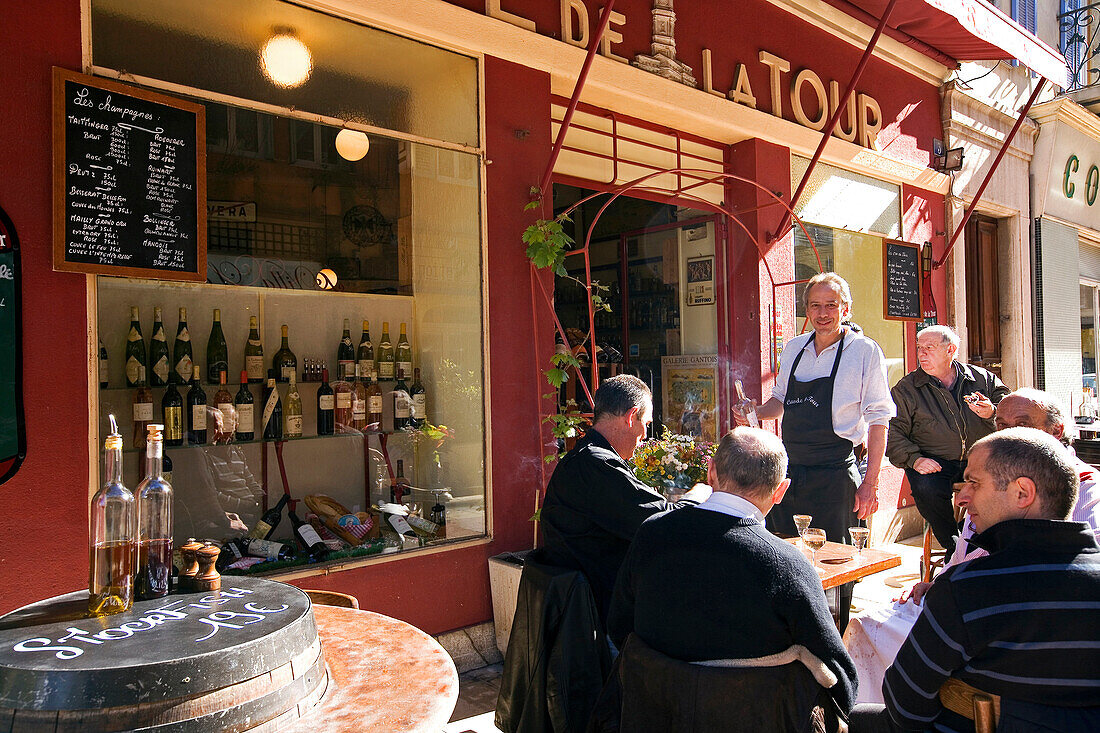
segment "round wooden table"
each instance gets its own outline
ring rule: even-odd
[[[407,623],[369,611],[320,605],[312,607],[330,675],[329,686],[319,704],[295,724],[285,729],[290,733],[306,733],[347,731],[379,733],[439,732],[449,720],[458,698],[459,682],[456,667],[447,652],[430,636]]]

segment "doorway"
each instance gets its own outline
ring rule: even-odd
[[[1000,376],[1002,365],[1002,355],[1000,325],[1001,302],[999,288],[998,245],[998,224],[996,220],[974,214],[966,226],[966,318],[968,337],[968,361]]]

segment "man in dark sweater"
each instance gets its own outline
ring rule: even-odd
[[[1100,550],[1088,524],[1066,521],[1077,495],[1079,478],[1073,457],[1053,436],[1032,428],[1009,428],[978,441],[971,450],[958,503],[966,507],[977,533],[969,541],[991,554],[949,568],[926,591],[923,610],[885,677],[883,692],[887,714],[878,706],[858,706],[851,719],[851,731],[922,730],[974,731],[973,723],[943,705],[937,691],[950,676],[1001,698],[999,731],[1100,731]]]
[[[829,691],[844,715],[852,707],[857,683],[856,671],[831,617],[820,581],[813,567],[795,546],[773,536],[764,526],[764,516],[783,496],[791,482],[786,478],[787,458],[781,441],[773,433],[741,426],[723,436],[713,460],[709,480],[715,492],[701,505],[649,520],[639,529],[619,575],[609,617],[609,634],[618,646],[632,630],[649,646],[670,657],[688,662],[725,659],[745,660],[780,654],[800,644],[837,678]]]
[[[645,436],[652,417],[652,395],[645,383],[631,375],[620,375],[603,381],[595,393],[593,424],[570,452],[560,460],[550,480],[540,515],[546,563],[582,571],[589,582],[602,620],[606,620],[612,590],[620,565],[639,526],[650,517],[677,507],[693,505],[709,496],[710,489],[704,486],[689,491],[679,502],[672,504],[636,477],[628,461]]]

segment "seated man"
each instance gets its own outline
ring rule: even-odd
[[[690,662],[725,659],[750,659],[783,653],[795,645],[802,646],[837,679],[829,690],[839,709],[846,715],[855,697],[856,674],[827,606],[821,583],[812,566],[795,546],[773,536],[764,526],[764,515],[781,500],[791,481],[786,479],[787,457],[779,437],[762,430],[740,426],[722,437],[713,459],[709,477],[714,493],[701,505],[648,520],[639,530],[619,574],[609,617],[609,635],[620,646],[632,631],[650,647],[667,656]]]
[[[1100,548],[1087,524],[1067,521],[1076,498],[1079,480],[1072,456],[1054,437],[1031,428],[1009,428],[978,441],[970,451],[959,502],[967,507],[976,532],[971,542],[990,554],[949,568],[926,592],[923,611],[884,678],[883,693],[887,706],[859,705],[851,716],[851,731],[946,729],[960,731],[973,730],[973,723],[942,705],[937,691],[950,676],[1001,698],[999,730],[1100,731],[1100,691],[1095,670],[1100,669],[1100,626],[1096,623],[1100,600]]]
[[[676,504],[669,503],[661,495],[638,479],[628,461],[645,436],[652,417],[652,395],[647,385],[635,376],[621,375],[603,381],[595,393],[593,424],[570,452],[560,460],[550,479],[540,516],[546,563],[582,571],[589,582],[601,619],[605,620],[616,575],[638,527],[650,516],[681,506],[694,505],[708,496],[710,490],[704,486],[691,490]]]

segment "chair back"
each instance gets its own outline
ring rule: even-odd
[[[676,731],[680,733],[722,731],[807,731],[826,733],[840,729],[834,700],[801,662],[795,661],[772,667],[710,667],[674,659],[650,647],[637,634],[631,634],[624,644],[619,662],[622,691],[622,711],[620,729],[622,733],[662,730]]]
[[[312,603],[316,605],[323,605],[359,609],[359,603],[356,597],[343,593],[331,591],[302,589],[309,597]]]
[[[1000,696],[984,692],[956,678],[948,678],[940,688],[939,695],[942,705],[953,712],[973,721],[975,725],[975,733],[993,733],[1000,718]]]

